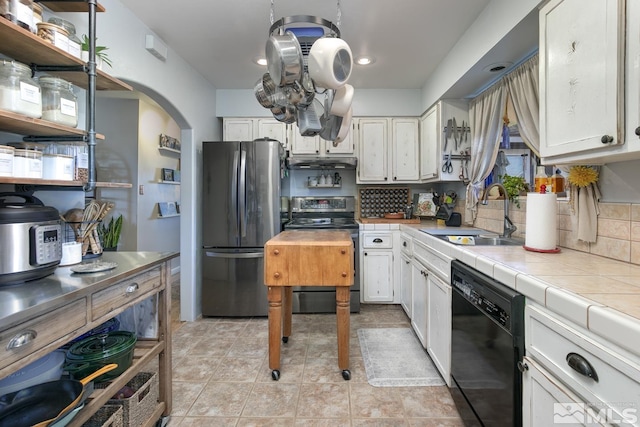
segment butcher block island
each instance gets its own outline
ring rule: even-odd
[[[291,333],[292,301],[292,286],[333,286],[336,290],[336,305],[338,348],[338,365],[345,380],[350,379],[349,362],[350,302],[350,288],[354,280],[354,248],[350,233],[342,230],[290,230],[282,232],[265,243],[264,283],[268,287],[269,359],[269,367],[272,371],[272,378],[278,381],[280,374],[280,339],[286,344]]]

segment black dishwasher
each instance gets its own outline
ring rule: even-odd
[[[522,376],[517,367],[524,354],[524,296],[455,259],[452,263],[452,330],[451,357],[452,395],[465,424],[474,425],[480,424],[487,427],[522,426]]]

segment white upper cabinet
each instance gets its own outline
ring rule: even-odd
[[[254,139],[254,120],[249,118],[241,118],[239,119],[231,118],[223,120],[223,140],[228,141],[248,141]]]
[[[334,146],[334,142],[324,140],[318,136],[301,136],[296,125],[294,124],[289,126],[291,135],[290,136],[291,145],[290,149],[292,155],[312,155],[321,157],[326,156],[342,156],[346,155],[353,156],[354,152],[354,144],[352,136],[353,130],[353,126],[344,140]]]
[[[393,184],[398,183],[419,182],[419,127],[417,118],[365,118],[357,121],[358,159],[357,183],[386,183]]]
[[[287,147],[287,142],[288,129],[287,125],[272,118],[223,118],[223,140],[228,141],[249,141],[261,138],[269,138],[279,141],[283,147]]]
[[[469,158],[463,166],[460,156],[463,152],[470,152],[471,140],[469,122],[468,102],[464,100],[450,99],[439,101],[426,112],[420,119],[420,179],[424,182],[447,181],[460,181],[461,167],[466,166],[465,171],[469,170],[470,160]],[[451,172],[443,172],[442,168],[445,154],[452,154],[452,167]],[[447,133],[448,124],[451,119],[451,130]],[[456,127],[457,134],[452,127],[454,118]],[[468,172],[464,172],[467,178]]]
[[[640,142],[634,131],[640,124],[639,107],[639,68],[640,8],[636,1],[608,0],[589,2],[578,0],[552,0],[540,9],[540,152],[544,163],[603,163],[640,158]]]

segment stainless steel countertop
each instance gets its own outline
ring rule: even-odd
[[[119,265],[114,269],[102,272],[83,274],[73,273],[70,266],[58,267],[53,274],[41,279],[31,281],[18,285],[0,287],[0,329],[4,329],[28,320],[35,316],[104,288],[180,255],[176,252],[104,252],[99,258],[82,261],[87,262],[98,261],[115,262]]]

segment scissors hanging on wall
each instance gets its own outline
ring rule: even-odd
[[[445,156],[444,162],[442,168],[442,172],[446,173],[450,173],[449,174],[453,172],[453,167],[451,159],[452,155],[450,151],[447,155],[446,153]]]

